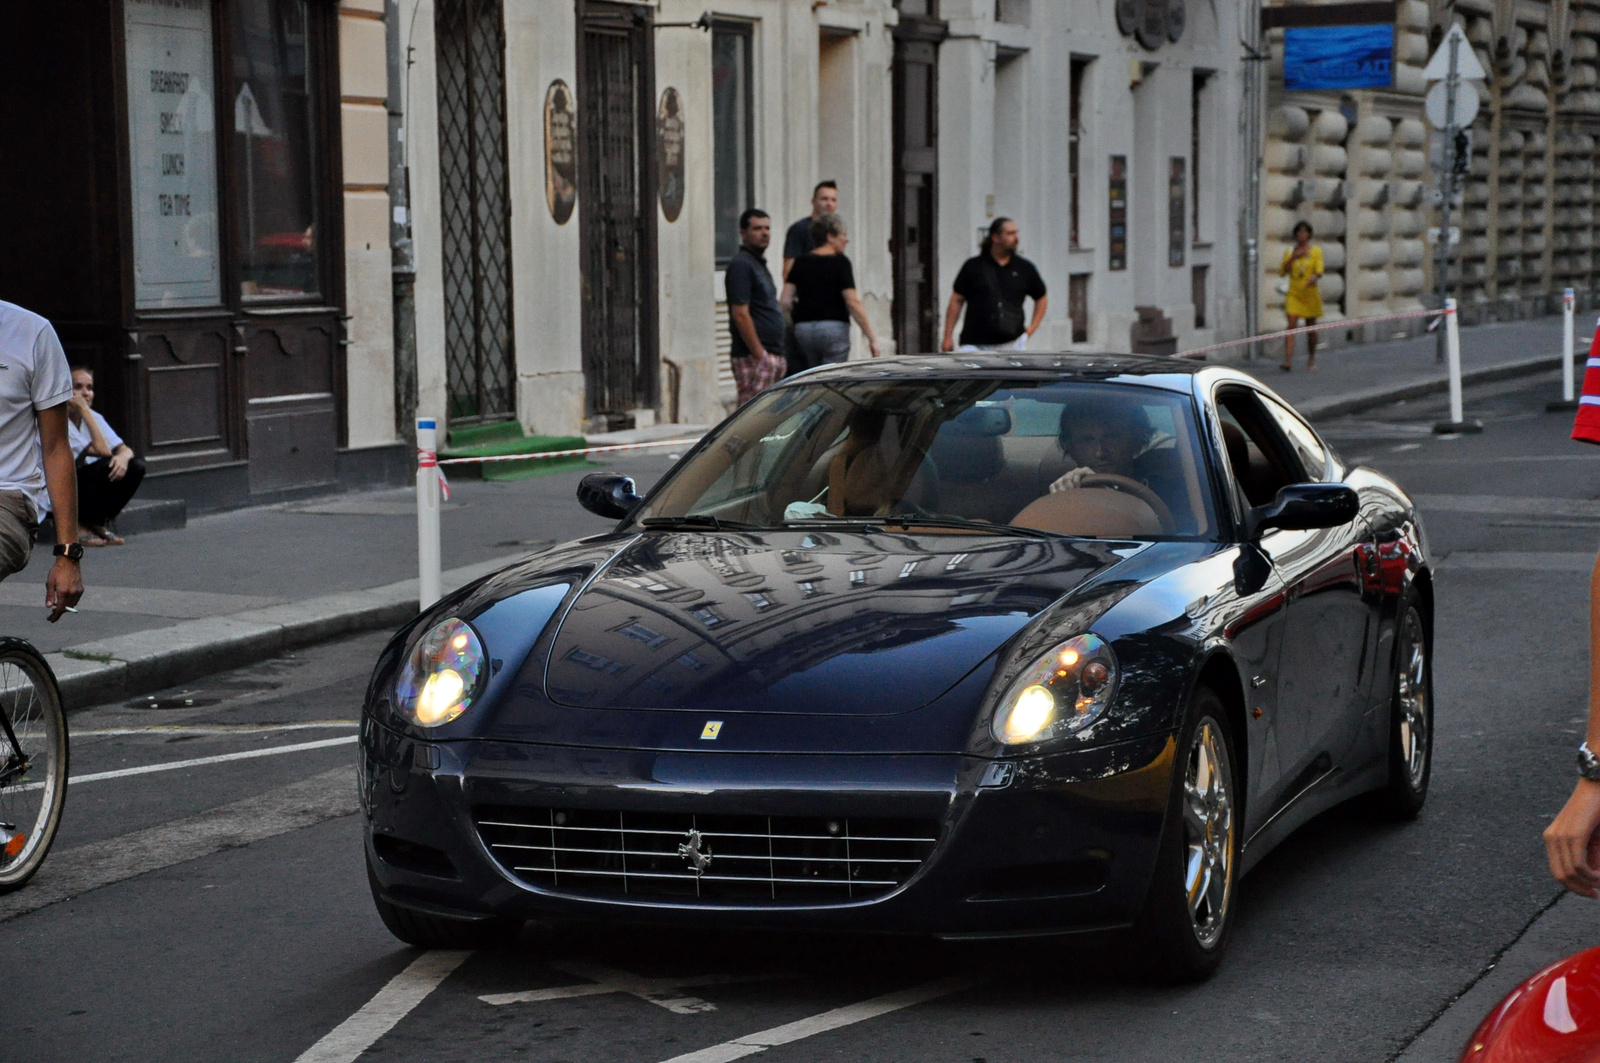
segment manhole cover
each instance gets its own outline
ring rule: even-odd
[[[220,702],[221,698],[186,695],[152,695],[144,698],[136,699],[126,704],[128,708],[168,710],[210,706]]]

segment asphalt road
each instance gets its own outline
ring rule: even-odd
[[[769,1063],[821,1060],[1022,1063],[1050,1060],[1393,1060],[1515,943],[1558,893],[1544,870],[1538,834],[1569,788],[1570,752],[1582,729],[1586,578],[1600,525],[1600,452],[1566,441],[1571,415],[1545,413],[1553,377],[1470,389],[1468,411],[1487,422],[1482,436],[1433,437],[1444,400],[1416,401],[1322,425],[1343,456],[1389,471],[1422,500],[1437,557],[1436,756],[1430,805],[1414,825],[1379,824],[1346,807],[1309,824],[1244,880],[1230,958],[1210,983],[1178,989],[1151,988],[1119,972],[1114,941],[963,945],[850,937],[670,933],[601,926],[531,926],[505,948],[467,955],[411,951],[389,937],[372,910],[362,870],[351,754],[359,698],[379,635],[329,644],[200,683],[159,707],[106,706],[74,716],[74,776],[244,753],[233,759],[74,783],[58,847],[33,885],[0,900],[0,1060],[353,1060],[460,1060],[492,1058],[620,1063],[729,1060],[757,1053]]]

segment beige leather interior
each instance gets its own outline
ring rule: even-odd
[[[1078,489],[1048,494],[1034,500],[1009,522],[1014,525],[1066,535],[1110,537],[1138,537],[1158,535],[1163,531],[1160,519],[1148,504],[1136,497],[1113,490],[1095,489]]]

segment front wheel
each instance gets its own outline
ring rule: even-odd
[[[1202,687],[1194,695],[1185,729],[1181,731],[1171,797],[1156,867],[1140,925],[1147,969],[1156,979],[1166,982],[1189,982],[1207,978],[1219,967],[1230,935],[1241,822],[1234,767],[1235,755],[1223,705],[1215,693]]]
[[[501,917],[477,920],[453,918],[426,913],[394,904],[386,899],[369,863],[368,870],[369,885],[379,917],[391,934],[407,944],[428,949],[460,949],[471,950],[509,943],[514,940],[523,924],[521,920]]]
[[[1407,604],[1397,629],[1396,667],[1391,704],[1388,743],[1388,784],[1378,795],[1382,812],[1395,819],[1410,820],[1418,816],[1426,800],[1431,772],[1431,747],[1433,728],[1432,677],[1426,628],[1416,604]]]
[[[69,738],[58,685],[49,666],[32,646],[19,639],[0,638],[0,894],[20,888],[38,871],[56,836],[63,812],[68,782]]]

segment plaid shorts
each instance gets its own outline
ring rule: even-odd
[[[787,358],[768,352],[761,355],[747,355],[743,357],[732,357],[730,361],[738,392],[738,401],[741,405],[782,378],[787,370]]]

